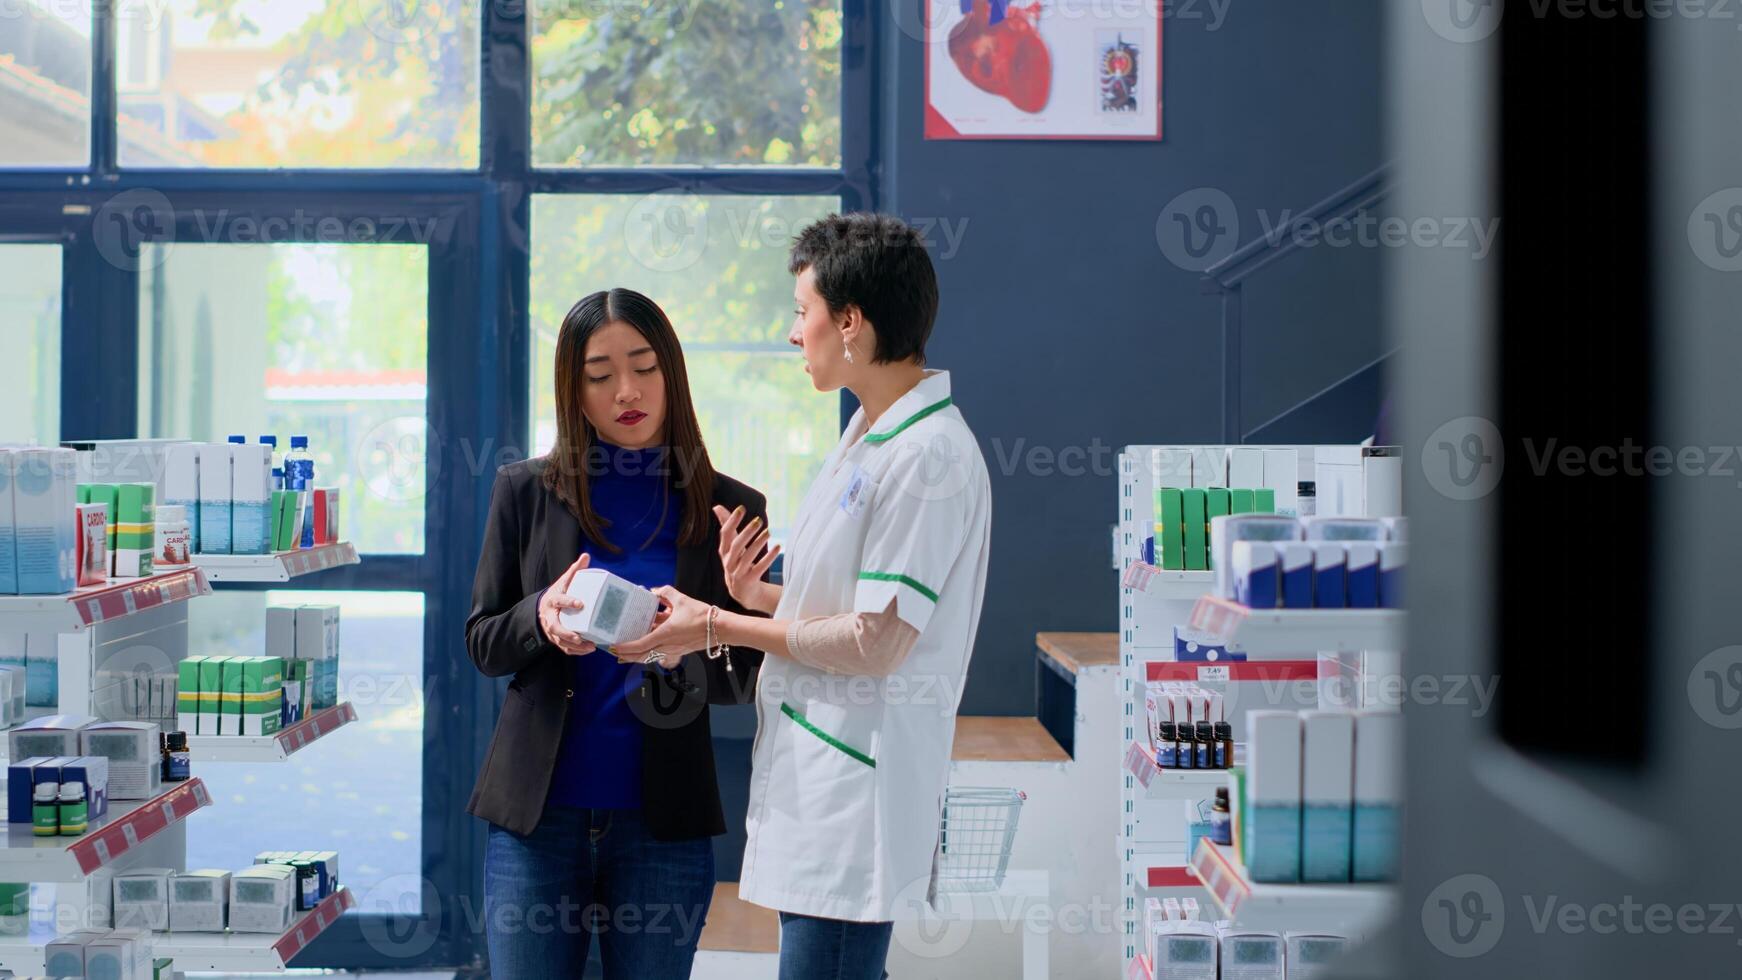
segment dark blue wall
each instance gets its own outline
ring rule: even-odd
[[[1259,211],[1300,210],[1383,163],[1381,131],[1381,6],[1374,0],[1303,4],[1295,0],[1224,0],[1219,24],[1207,2],[1169,3],[1163,42],[1164,141],[1138,143],[925,141],[922,137],[924,50],[906,17],[882,19],[880,108],[883,208],[911,219],[945,220],[963,231],[954,253],[932,232],[944,303],[928,359],[952,372],[956,401],[979,437],[993,478],[994,539],[986,605],[962,713],[1030,714],[1033,707],[1033,634],[1045,630],[1115,630],[1115,574],[1109,565],[1118,447],[1134,443],[1216,441],[1220,433],[1218,301],[1200,292],[1198,277],[1168,262],[1156,242],[1156,219],[1174,196],[1201,186],[1221,189],[1238,207],[1242,241],[1259,234]],[[1244,417],[1249,430],[1381,355],[1379,255],[1377,249],[1320,247],[1270,267],[1247,290]],[[1020,447],[1094,447],[1105,447],[1095,472],[1075,477],[1004,463]]]

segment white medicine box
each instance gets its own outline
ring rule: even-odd
[[[585,607],[577,611],[563,611],[560,616],[561,624],[601,647],[637,640],[650,631],[659,607],[658,599],[652,592],[601,569],[585,569],[575,573],[566,595],[581,599]]]
[[[282,865],[255,865],[230,875],[230,898],[229,923],[231,931],[276,933],[288,930],[294,910],[296,872]]]
[[[172,932],[221,932],[226,928],[229,897],[229,872],[220,870],[198,870],[175,875],[171,882],[169,917],[169,927]]]
[[[163,868],[144,868],[117,873],[114,880],[113,919],[118,928],[133,928],[164,932],[169,926],[169,881],[176,872]]]

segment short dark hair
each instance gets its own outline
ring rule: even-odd
[[[935,271],[920,234],[899,217],[865,212],[832,214],[808,226],[796,236],[789,258],[789,272],[796,276],[811,268],[816,289],[833,315],[856,305],[874,328],[876,342],[872,363],[886,363],[910,359],[924,365],[926,344],[934,324],[939,303],[939,294]]]

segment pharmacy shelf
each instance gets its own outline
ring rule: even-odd
[[[1162,769],[1156,766],[1155,758],[1147,745],[1135,741],[1129,744],[1123,764],[1145,791],[1144,795],[1151,800],[1193,800],[1214,798],[1216,788],[1227,786],[1228,771],[1221,769],[1196,770]]]
[[[1367,650],[1402,650],[1406,612],[1396,609],[1254,609],[1222,597],[1204,596],[1192,608],[1189,625],[1243,649],[1249,659],[1299,658],[1303,653],[1330,652],[1352,653]]]
[[[347,702],[317,712],[271,735],[259,736],[192,735],[188,738],[190,757],[193,762],[274,762],[281,761],[317,740],[358,719],[355,708]]]
[[[285,933],[152,933],[151,950],[153,958],[173,958],[177,975],[189,970],[231,973],[283,973],[289,962],[356,902],[352,894],[342,887],[312,910],[301,915]],[[0,937],[0,968],[22,975],[41,974],[45,967],[45,947],[57,937],[50,923],[33,923],[27,935]]]
[[[1133,561],[1127,565],[1121,581],[1122,586],[1159,599],[1170,600],[1195,600],[1204,596],[1214,585],[1214,572],[1206,570],[1168,570],[1139,561]]]
[[[245,582],[252,583],[286,582],[294,578],[341,566],[358,564],[359,558],[355,546],[347,541],[312,548],[261,555],[214,555],[200,554],[193,556],[194,564],[205,571],[211,581],[217,583]]]
[[[110,801],[110,814],[92,822],[86,834],[76,837],[34,837],[31,823],[8,823],[0,848],[0,881],[23,882],[77,882],[212,802],[204,781],[194,778],[177,784],[147,801]]]
[[[79,589],[71,593],[55,595],[0,596],[0,634],[32,632],[61,633],[81,632],[93,626],[112,622],[143,611],[210,594],[212,590],[203,569],[192,565],[168,568],[148,577],[120,579]]]
[[[1395,888],[1383,885],[1353,884],[1263,884],[1250,881],[1244,868],[1233,858],[1231,850],[1204,839],[1192,857],[1192,868],[1225,918],[1238,927],[1266,931],[1312,931],[1357,938],[1374,929],[1396,913],[1398,902]]]
[[[153,943],[153,956],[173,958],[176,972],[207,971],[227,973],[283,972],[288,963],[356,903],[349,889],[340,888],[310,911],[303,913],[283,934],[257,933],[167,933],[156,936]]]

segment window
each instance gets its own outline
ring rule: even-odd
[[[126,0],[118,10],[117,61],[121,165],[147,167],[331,168],[337,167],[474,168],[479,161],[479,4],[460,0]]]
[[[197,767],[215,805],[198,817],[197,832],[188,834],[187,868],[246,868],[260,850],[338,850],[345,882],[366,904],[359,911],[379,911],[378,905],[415,913],[420,901],[423,714],[423,597],[415,593],[377,592],[294,591],[222,592],[189,604],[189,650],[204,655],[263,655],[266,607],[332,603],[340,607],[340,699],[356,706],[359,720],[278,763],[212,763]]]
[[[764,0],[754,3],[695,0],[674,4],[646,4],[624,0],[530,0],[534,163],[542,166],[729,165],[836,167],[840,166],[842,20],[839,0]]]
[[[662,306],[682,342],[694,400],[714,467],[766,493],[773,536],[782,538],[809,485],[839,438],[839,396],[816,392],[787,338],[793,320],[792,277],[785,271],[790,240],[803,226],[839,208],[833,197],[653,196],[544,195],[534,200],[531,299],[534,454],[546,453],[555,440],[554,356],[557,333],[568,309],[586,293],[621,286],[645,293]]]
[[[0,387],[0,442],[58,444],[59,432],[61,296],[62,247],[49,244],[0,244],[0,350],[5,350],[8,363],[21,368]]]
[[[238,432],[254,443],[262,433],[278,435],[280,454],[289,449],[289,435],[307,434],[316,460],[316,482],[341,489],[343,534],[365,553],[422,553],[425,527],[422,504],[426,491],[427,254],[422,246],[391,244],[345,245],[179,244],[147,245],[141,256],[139,415],[143,435],[217,441]]]
[[[91,5],[50,0],[15,0],[0,8],[0,165],[35,167],[85,167],[90,161],[90,135]]]

